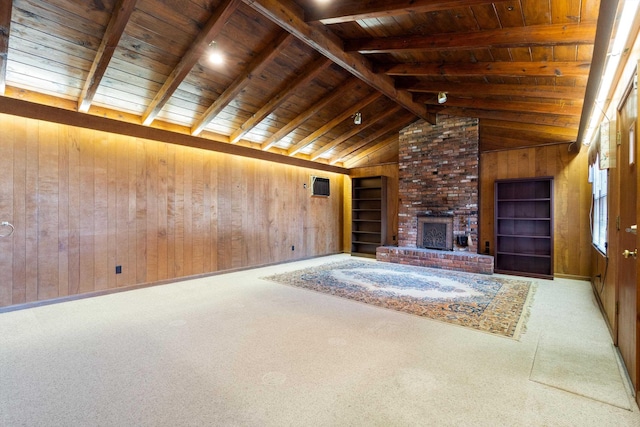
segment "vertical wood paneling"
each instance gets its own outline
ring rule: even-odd
[[[13,137],[13,177],[12,188],[13,200],[13,213],[11,221],[15,228],[12,238],[13,246],[11,254],[13,266],[12,271],[13,286],[10,304],[20,304],[26,302],[27,265],[26,250],[27,246],[26,233],[26,151],[26,119],[15,117],[6,117],[7,125],[2,130]]]
[[[135,242],[136,276],[135,283],[145,283],[147,280],[147,186],[147,173],[146,169],[147,165],[146,159],[147,153],[147,146],[140,139],[137,143],[136,151],[135,186],[136,190],[135,205],[135,222],[136,226],[135,231]]]
[[[0,182],[0,222],[7,221],[12,224],[14,223],[13,216],[14,210],[12,192],[14,172],[13,168],[14,158],[14,149],[15,133],[13,127],[3,133],[3,142],[0,146],[0,170],[3,174],[3,178]],[[13,243],[12,236],[0,237],[0,280],[5,280],[13,283]],[[12,302],[13,287],[8,286],[0,288],[0,304],[9,306]],[[6,227],[0,227],[0,232],[3,235],[8,234],[10,229]]]
[[[78,294],[80,291],[80,134],[81,130],[75,128],[65,127],[67,144],[69,148],[68,171],[67,171],[69,186],[68,250],[69,278],[68,290],[69,294]]]
[[[182,263],[184,267],[183,272],[186,276],[194,274],[193,265],[193,201],[192,197],[193,193],[193,181],[194,153],[190,150],[186,150],[184,158],[184,167],[183,171],[184,176],[183,203],[182,207],[183,211],[183,225],[184,229],[183,238],[183,254]]]
[[[130,262],[128,241],[129,243],[129,178],[129,144],[126,142],[118,143],[114,140],[111,144],[115,145],[116,159],[116,169],[115,173],[116,177],[116,218],[115,233],[116,249],[115,262],[113,266],[115,273],[115,266],[120,265],[123,269],[121,274],[115,275],[116,281],[116,287],[124,287],[134,282],[129,280],[132,271]]]
[[[174,206],[173,210],[174,218],[174,231],[173,233],[175,242],[173,251],[174,255],[173,263],[175,274],[173,277],[180,277],[186,275],[184,267],[184,245],[185,223],[184,217],[185,213],[184,208],[184,183],[185,155],[186,149],[182,147],[171,147],[175,149],[174,174]]]
[[[146,149],[145,162],[145,168],[146,192],[145,199],[146,203],[145,222],[146,252],[145,251],[146,263],[145,282],[154,282],[158,280],[158,200],[158,157],[157,150],[158,144],[153,142],[145,142],[144,145]]]
[[[590,190],[586,184],[587,176],[586,150],[582,150],[577,156],[568,152],[566,145],[553,145],[549,146],[485,153],[481,153],[480,174],[481,197],[480,214],[480,244],[482,249],[485,241],[492,242],[490,250],[493,255],[494,215],[493,184],[496,179],[522,178],[554,176],[554,274],[582,277],[588,277],[590,272],[590,241],[588,235],[588,229],[590,198]]]
[[[38,155],[39,145],[38,124],[27,120],[25,140],[26,146],[25,169],[25,236],[26,240],[25,255],[27,262],[25,283],[26,301],[34,301],[38,300],[38,249],[38,232],[39,228],[38,217],[38,197],[39,193],[38,182]]]
[[[495,194],[495,190],[494,183],[498,176],[498,166],[499,156],[485,156],[481,158],[484,160],[479,163],[479,171],[481,178],[479,181],[479,206],[480,210],[478,219],[479,223],[479,236],[478,249],[483,254],[488,246],[491,253],[494,243],[493,239],[494,221],[494,215],[486,214],[482,209],[488,206],[494,206]],[[491,233],[486,231],[491,229]]]
[[[61,134],[60,141],[58,145],[58,169],[60,172],[58,176],[59,190],[58,217],[58,244],[59,248],[58,255],[58,296],[65,296],[69,294],[69,193],[70,188],[69,183],[69,156],[70,144],[64,142],[67,134],[65,129],[60,129]]]
[[[137,244],[137,190],[138,184],[137,173],[138,155],[139,157],[138,149],[139,141],[134,138],[122,144],[127,146],[125,155],[128,160],[127,171],[128,188],[127,211],[127,221],[126,225],[127,229],[127,261],[123,266],[123,272],[126,276],[126,285],[132,285],[138,283],[137,279],[138,271]]]
[[[80,131],[80,171],[79,190],[80,216],[79,220],[80,224],[80,293],[94,291],[96,278],[95,273],[95,231],[94,227],[95,219],[95,181],[94,177],[95,159],[94,146],[92,142],[92,132],[84,129]]]
[[[202,152],[194,149],[193,154],[191,171],[192,175],[191,202],[192,222],[191,237],[192,235],[191,246],[192,250],[191,257],[192,269],[190,274],[200,274],[204,272],[203,268],[204,244],[204,212],[203,205],[204,201],[203,192],[203,169]]]
[[[203,272],[212,271],[212,246],[210,242],[212,241],[211,225],[212,195],[211,177],[212,171],[212,156],[203,155],[203,237],[204,241],[203,250]]]
[[[0,186],[0,220],[10,220],[17,228],[10,240],[0,242],[0,268],[8,272],[0,283],[0,307],[224,270],[261,265],[342,251],[344,177],[340,175],[133,138],[4,115],[0,115],[0,125],[4,132],[0,144],[0,167],[7,176]],[[309,187],[310,175],[327,176],[331,182],[331,198],[313,198]],[[115,265],[122,265],[122,274],[115,275]]]
[[[210,244],[211,248],[211,266],[210,271],[217,271],[221,269],[218,259],[218,245],[219,239],[218,235],[220,228],[218,219],[219,213],[218,203],[219,197],[218,193],[219,189],[220,176],[218,172],[220,163],[215,161],[213,156],[207,156],[211,161],[211,215],[209,219],[211,226]],[[272,262],[271,260],[266,262]]]
[[[115,135],[107,135],[107,155],[108,159],[107,166],[107,207],[108,211],[107,216],[107,260],[106,264],[107,284],[108,289],[112,289],[117,287],[117,275],[115,275],[115,267],[117,264],[117,228],[118,210],[117,195],[118,173],[117,150],[118,145],[115,141]]]
[[[94,152],[94,225],[94,271],[95,279],[94,290],[104,290],[108,288],[108,278],[107,274],[109,257],[108,246],[108,161],[107,134],[103,133],[93,133],[91,136],[91,142]]]
[[[157,247],[157,257],[158,261],[157,280],[163,280],[168,278],[168,241],[167,234],[169,205],[168,204],[168,166],[167,162],[168,148],[167,144],[158,144],[158,173],[157,212],[158,227],[157,236],[158,240]]]

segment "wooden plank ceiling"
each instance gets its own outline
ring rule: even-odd
[[[382,161],[397,160],[397,132],[410,123],[421,118],[433,123],[439,114],[480,118],[481,151],[572,142],[577,136],[593,53],[600,0],[384,0],[356,1],[320,0],[51,0],[4,0],[0,9],[0,90],[6,99],[13,98],[154,127],[326,164],[349,168],[361,165],[375,150],[384,153]],[[207,59],[213,49],[225,56],[218,65]],[[438,103],[438,92],[446,92],[447,103]],[[360,125],[353,122],[357,112],[363,117]]]

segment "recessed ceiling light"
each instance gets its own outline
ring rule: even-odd
[[[216,42],[212,41],[209,45],[209,47],[210,47],[208,56],[209,60],[212,64],[219,65],[223,63],[224,61],[224,56],[220,50],[219,50]]]

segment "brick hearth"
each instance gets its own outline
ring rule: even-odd
[[[451,270],[485,274],[493,274],[494,266],[494,260],[493,256],[468,252],[436,250],[417,248],[385,246],[377,247],[376,258],[378,261]]]

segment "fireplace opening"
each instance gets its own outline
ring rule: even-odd
[[[417,240],[416,247],[421,248],[453,251],[453,217],[425,216],[419,216],[418,221]]]

